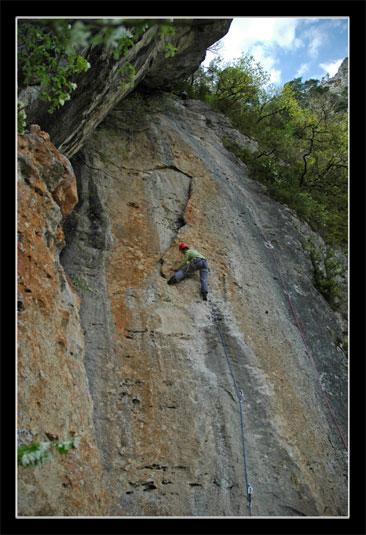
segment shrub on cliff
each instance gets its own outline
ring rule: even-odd
[[[200,98],[228,116],[234,127],[257,142],[259,149],[255,154],[226,142],[226,146],[247,164],[252,177],[266,184],[268,192],[278,200],[289,205],[331,244],[347,249],[348,235],[348,119],[346,110],[337,95],[330,95],[328,88],[321,85],[318,80],[309,80],[303,83],[299,77],[275,91],[268,86],[268,76],[250,57],[245,56],[231,65],[223,65],[221,60],[214,60],[207,69],[200,68],[190,81],[190,97]]]
[[[128,51],[142,36],[151,25],[158,25],[160,34],[164,38],[166,58],[174,56],[177,50],[170,41],[175,32],[172,22],[168,20],[95,19],[91,20],[59,19],[54,20],[46,19],[19,19],[17,32],[18,52],[18,86],[19,92],[30,86],[35,86],[39,88],[39,98],[48,103],[48,112],[52,113],[70,99],[73,92],[77,88],[78,76],[90,68],[90,64],[87,59],[90,47],[102,46],[109,50],[115,60],[125,56]],[[125,82],[130,77],[133,66],[126,62],[121,73],[121,82]]]
[[[40,98],[48,102],[51,113],[70,99],[70,95],[78,85],[73,81],[76,75],[87,70],[91,66],[87,61],[77,50],[84,42],[81,38],[85,37],[79,30],[77,26],[72,27],[67,21],[20,20],[18,24],[18,84],[20,89],[33,85],[40,86]]]
[[[23,445],[18,447],[17,452],[17,461],[19,466],[34,466],[42,463],[50,459],[51,449],[54,448],[61,454],[67,454],[70,450],[78,447],[80,442],[80,437],[74,437],[68,440],[56,442],[47,441],[41,442],[35,442],[29,445]]]

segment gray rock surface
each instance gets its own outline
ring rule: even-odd
[[[79,447],[62,456],[52,447],[53,453],[44,463],[30,466],[17,466],[17,512],[18,516],[55,516],[102,515],[108,508],[108,496],[104,491],[101,452],[94,436],[93,409],[85,363],[84,337],[79,316],[80,300],[71,279],[67,278],[59,260],[59,253],[65,244],[62,227],[63,215],[70,214],[77,202],[75,175],[68,160],[55,149],[46,133],[33,126],[30,134],[19,136],[17,200],[18,219],[17,224],[17,307],[18,311],[17,324],[18,349],[17,358],[17,446],[29,447],[35,442],[55,445],[55,441],[68,441],[77,436],[80,441]]]
[[[338,318],[312,284],[312,263],[303,248],[303,232],[293,213],[265,195],[263,188],[248,177],[247,168],[222,146],[222,132],[231,126],[197,101],[183,101],[163,94],[148,98],[131,96],[107,115],[72,162],[78,181],[79,204],[65,224],[67,245],[60,260],[69,276],[82,278],[80,315],[85,335],[86,368],[93,402],[95,434],[101,453],[112,505],[107,514],[121,516],[248,516],[239,405],[229,365],[244,396],[245,437],[248,477],[254,488],[252,515],[257,516],[347,516],[347,456],[341,438],[347,435],[347,359],[336,343],[343,329]],[[208,304],[200,300],[197,274],[175,286],[166,285],[170,270],[179,259],[177,243],[183,239],[206,255],[210,264]],[[221,320],[214,317],[215,307],[221,312]]]
[[[152,26],[124,57],[118,60],[100,46],[91,48],[86,57],[91,65],[90,69],[76,80],[78,86],[71,98],[64,106],[51,115],[47,113],[47,104],[41,101],[32,99],[31,104],[26,110],[28,122],[37,124],[49,133],[53,142],[62,153],[69,158],[78,152],[87,138],[115,105],[132,91],[143,79],[150,90],[159,87],[168,88],[185,76],[195,71],[204,59],[207,47],[225,35],[229,28],[232,19],[201,20],[193,19],[186,22],[182,21],[175,24],[175,34],[170,43],[178,49],[173,58],[166,58],[166,39],[159,31],[158,25]],[[134,67],[135,73],[130,78],[123,74],[126,63]],[[26,90],[20,97],[27,102],[31,100]]]
[[[341,94],[343,90],[347,89],[349,84],[348,75],[348,56],[342,62],[337,72],[334,76],[323,82],[324,87],[329,87],[329,92],[337,94]]]

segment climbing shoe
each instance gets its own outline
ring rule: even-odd
[[[205,301],[207,301],[207,292],[201,292],[202,299]]]
[[[167,284],[171,285],[176,283],[177,282],[175,276],[173,275],[167,282]]]

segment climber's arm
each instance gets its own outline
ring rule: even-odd
[[[177,271],[186,265],[189,261],[188,259],[185,259],[183,262],[174,268],[174,271]]]
[[[190,256],[189,251],[188,251],[184,253],[184,258],[183,262],[181,262],[176,268],[175,266],[175,271],[177,271],[183,267],[188,263],[191,261],[191,254]]]

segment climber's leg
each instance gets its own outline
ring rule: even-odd
[[[202,297],[207,300],[208,286],[208,264],[206,260],[202,259],[201,264],[200,273],[201,293]]]
[[[179,282],[184,279],[187,275],[191,274],[194,270],[191,265],[192,264],[189,264],[187,265],[175,272],[174,276],[172,278],[174,277],[174,282]]]

